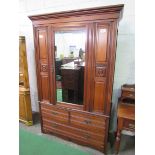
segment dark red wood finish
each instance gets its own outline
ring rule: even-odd
[[[117,31],[118,23],[122,16],[123,5],[118,5],[114,6],[109,6],[96,8],[77,10],[41,15],[29,16],[33,23],[34,33],[34,37],[36,56],[38,89],[40,106],[42,132],[52,133],[79,143],[90,146],[105,152],[107,140],[110,111],[111,106],[112,90],[114,73],[115,55],[116,49]],[[55,31],[64,30],[71,31],[80,29],[85,30],[87,36],[86,45],[86,51],[84,75],[84,97],[83,106],[79,105],[60,103],[56,103],[56,85],[55,76],[54,35]]]

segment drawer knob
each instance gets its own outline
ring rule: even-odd
[[[53,122],[52,127],[57,128],[58,126],[58,125],[54,123]]]
[[[134,94],[130,94],[128,95],[132,97],[133,95]]]
[[[130,129],[131,128],[135,128],[135,125],[133,124],[129,124]]]
[[[92,137],[88,134],[87,134],[83,136],[87,139],[90,139]]]
[[[53,111],[51,112],[53,115],[57,115],[58,113]]]
[[[85,120],[83,121],[87,124],[91,124],[91,120]]]

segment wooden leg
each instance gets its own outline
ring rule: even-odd
[[[121,134],[121,132],[123,128],[123,118],[118,117],[117,131],[116,139],[115,144],[115,153],[118,154],[120,146]]]
[[[118,154],[120,146],[121,132],[122,131],[118,129],[117,132],[116,140],[115,145],[115,153]]]

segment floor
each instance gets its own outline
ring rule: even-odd
[[[20,122],[19,127],[31,132],[35,133],[39,135],[41,135],[50,139],[56,139],[61,142],[64,143],[66,143],[71,146],[74,147],[78,148],[87,152],[91,155],[104,155],[104,154],[94,149],[87,147],[76,144],[51,135],[41,133],[40,123],[38,119],[38,116],[35,116],[34,119],[34,125],[32,126],[27,126],[24,124]],[[124,135],[122,133],[120,148],[119,155],[135,155],[135,138],[134,136],[130,136]],[[107,155],[115,155],[114,152],[114,148],[108,143]]]

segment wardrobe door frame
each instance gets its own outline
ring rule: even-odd
[[[81,22],[79,23],[73,22],[69,22],[69,23],[53,24],[51,25],[50,30],[51,49],[49,52],[49,65],[50,63],[52,67],[50,67],[50,77],[52,77],[53,81],[50,78],[51,82],[51,88],[53,84],[53,86],[52,90],[54,95],[52,96],[51,97],[54,105],[66,106],[66,107],[78,109],[89,111],[89,109],[85,107],[89,107],[89,99],[88,101],[89,96],[87,94],[88,87],[89,87],[86,81],[88,81],[89,80],[88,71],[90,68],[91,63],[89,59],[89,58],[91,54],[89,52],[88,42],[89,42],[92,40],[87,41],[89,40],[88,39],[89,25],[86,23]],[[54,50],[55,38],[54,38],[56,30],[57,31],[75,31],[78,30],[82,30],[86,32],[86,36],[85,49],[86,53],[85,58],[84,78],[84,92],[83,105],[71,104],[73,103],[57,102],[56,99],[56,87],[55,70],[55,54]]]
[[[113,19],[109,20],[100,20],[94,21],[93,26],[93,37],[94,39],[93,44],[93,48],[94,50],[92,54],[92,75],[93,73],[92,81],[91,98],[90,111],[94,112],[98,112],[104,114],[109,116],[110,114],[110,110],[112,99],[113,84],[115,65],[115,57],[116,53],[117,41],[115,38],[117,38],[117,29],[118,21]],[[103,28],[105,27],[108,31],[107,35],[106,54],[106,59],[105,61],[97,62],[96,60],[96,56],[98,40],[98,36],[97,32],[99,27]],[[98,106],[100,107],[98,111],[95,110],[95,106],[96,106],[94,101],[95,99],[95,84],[96,80],[101,86],[101,83],[105,83],[104,94],[104,99]],[[98,69],[101,73],[101,74],[98,73]],[[103,104],[105,105],[100,105]]]
[[[48,58],[49,48],[50,50],[48,42],[49,38],[48,40],[49,34],[48,36],[49,26],[45,25],[43,26],[37,26],[33,28],[34,30],[34,34],[35,52],[36,68],[37,79],[38,95],[39,93],[38,97],[39,101],[37,102],[48,102],[52,101],[50,99],[50,83],[49,70],[50,72],[49,67],[49,62],[48,60],[49,56]],[[45,30],[46,34],[46,49],[47,51],[46,56],[47,56],[46,60],[41,60],[40,56],[39,39],[39,31],[43,31],[41,30]],[[46,101],[46,99],[44,100],[42,95],[41,92],[42,94],[41,80],[40,73],[42,72],[46,72],[45,75],[48,76],[48,87],[49,89],[48,94],[48,98]],[[43,65],[41,64],[43,61]]]

